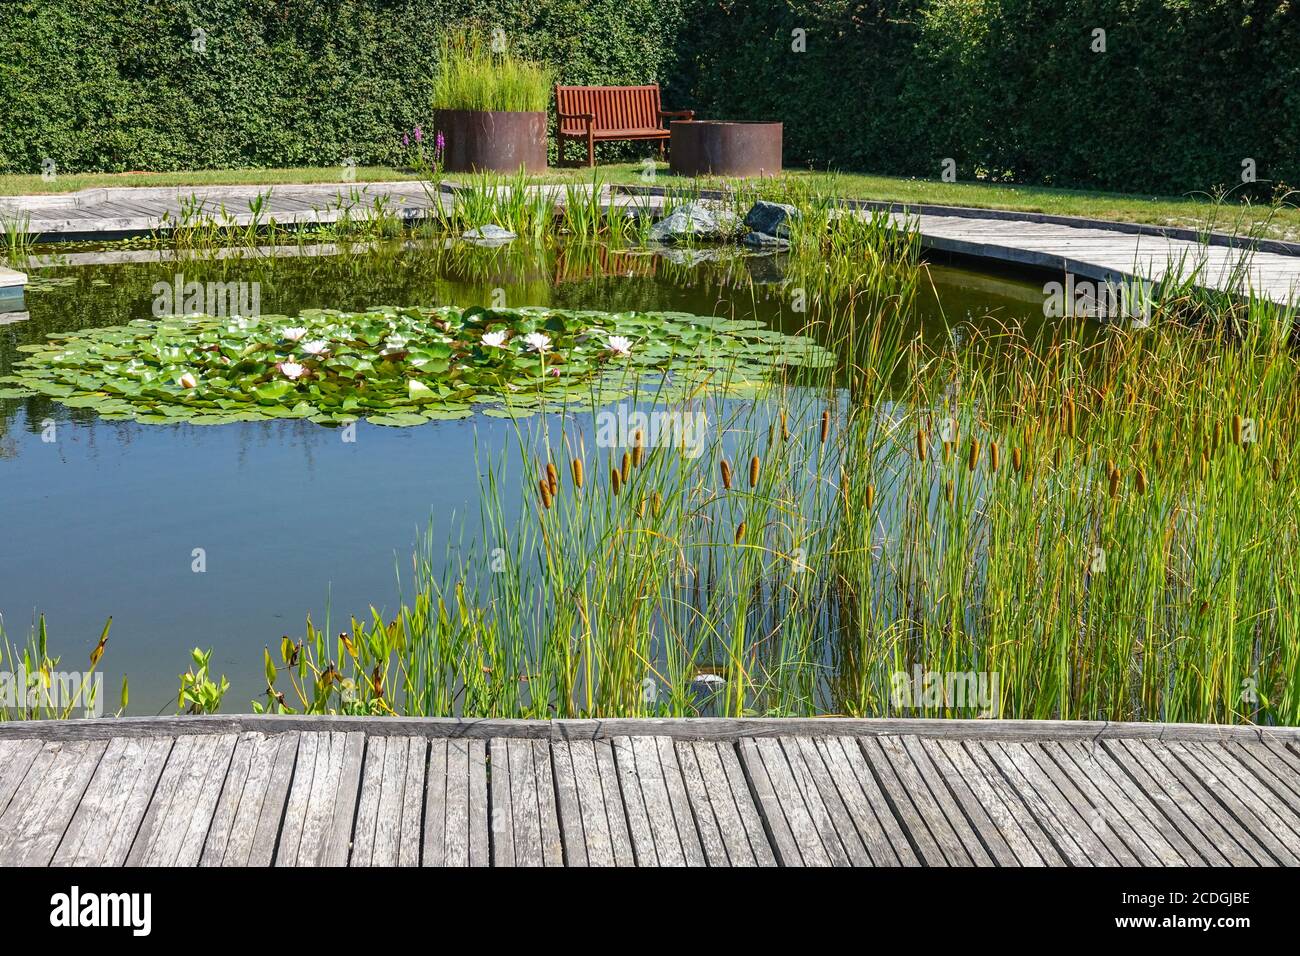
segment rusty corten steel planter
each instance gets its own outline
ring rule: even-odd
[[[451,172],[491,171],[506,173],[515,173],[522,167],[527,173],[544,173],[547,168],[547,116],[545,112],[502,112],[459,110],[436,110],[435,115],[435,129],[443,134],[445,141],[443,164],[445,170]]]
[[[781,173],[783,124],[778,122],[693,120],[671,122],[670,166],[673,172],[689,176],[708,175],[746,177],[772,176]]]

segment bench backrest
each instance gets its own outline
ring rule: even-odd
[[[563,114],[592,114],[594,118],[593,128],[598,132],[659,127],[660,123],[659,113],[661,108],[660,90],[657,84],[639,86],[556,86],[555,91],[557,109],[560,114],[560,131],[564,133],[586,133],[586,124],[581,120],[565,119]]]

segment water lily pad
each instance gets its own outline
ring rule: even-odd
[[[39,394],[105,415],[151,423],[186,422],[200,425],[294,417],[333,427],[366,416],[372,423],[399,427],[467,417],[477,408],[496,417],[518,417],[544,410],[592,406],[650,390],[666,400],[687,395],[705,383],[741,397],[781,367],[824,366],[832,356],[809,339],[787,335],[753,320],[700,316],[677,312],[611,313],[530,307],[511,309],[383,307],[353,313],[324,309],[246,319],[193,315],[135,320],[124,326],[54,334],[44,343],[21,346],[24,358],[0,384],[0,399]]]

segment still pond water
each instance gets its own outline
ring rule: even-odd
[[[113,633],[101,668],[110,711],[125,672],[131,680],[131,713],[171,712],[191,647],[214,648],[213,667],[232,681],[224,710],[243,710],[262,691],[261,650],[286,634],[301,636],[307,613],[319,624],[376,608],[392,612],[416,542],[433,527],[435,540],[472,540],[482,456],[514,438],[511,423],[481,416],[402,429],[357,424],[354,442],[341,441],[341,432],[298,420],[194,427],[100,420],[89,409],[70,409],[44,399],[0,400],[0,609],[10,641],[21,642],[38,613],[46,614],[53,654],[64,654],[63,669],[81,669],[109,614]],[[36,270],[20,314],[0,313],[0,375],[9,374],[23,344],[41,341],[47,333],[116,325],[152,316],[156,282],[256,282],[261,312],[291,314],[307,308],[363,309],[372,305],[534,305],[603,310],[671,310],[759,319],[793,333],[801,323],[781,290],[782,260],[771,256],[682,265],[654,256],[621,256],[599,250],[445,250],[439,245],[401,245],[363,255],[319,255],[58,266]],[[932,264],[916,317],[918,323],[1020,319],[1041,315],[1041,283]]]

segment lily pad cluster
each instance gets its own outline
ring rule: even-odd
[[[193,315],[134,321],[127,325],[51,335],[45,343],[20,346],[28,354],[0,384],[0,399],[42,394],[71,407],[95,409],[105,419],[211,424],[296,417],[332,426],[364,418],[374,424],[403,426],[470,416],[479,405],[487,415],[518,416],[549,408],[589,406],[617,400],[637,386],[666,401],[678,398],[707,381],[731,395],[749,395],[780,366],[825,365],[832,356],[808,338],[787,335],[754,321],[670,312],[598,312],[529,307],[519,309],[376,307],[360,313],[310,309],[296,316],[264,315],[254,318]]]

